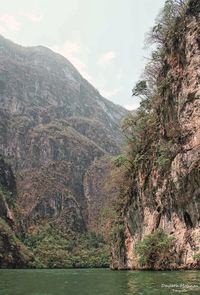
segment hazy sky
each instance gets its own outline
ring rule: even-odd
[[[140,77],[145,61],[144,56],[147,54],[144,49],[144,40],[145,34],[154,24],[154,19],[166,0],[0,0],[1,11],[0,14],[0,34],[22,45],[28,46],[37,45],[43,45],[49,47],[67,57],[81,73],[84,77],[88,80],[99,90],[102,95],[116,103],[130,108],[134,108],[138,106],[138,102],[135,98],[131,97],[131,89]]]

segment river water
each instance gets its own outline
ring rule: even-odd
[[[141,272],[137,271],[133,272],[125,271],[112,271],[108,269],[72,269],[70,270],[0,270],[0,295],[131,295],[135,294],[140,295],[147,295],[192,294],[200,294],[200,271],[161,272]]]

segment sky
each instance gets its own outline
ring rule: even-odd
[[[129,109],[136,109],[139,105],[139,100],[131,96],[131,91],[136,82],[140,79],[146,60],[147,52],[144,48],[144,42],[146,33],[153,27],[155,18],[164,4],[165,0],[27,0],[0,0],[0,34],[9,39],[19,44],[26,46],[30,46],[43,45],[65,56],[94,87],[98,89],[101,94],[108,99]]]

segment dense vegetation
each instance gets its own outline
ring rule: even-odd
[[[0,221],[0,267],[4,268],[11,267],[17,268],[22,267],[31,267],[34,259],[31,252],[25,247],[21,240],[20,231],[20,222],[18,216],[18,211],[15,204],[15,200],[13,194],[6,188],[0,185],[0,205],[1,213],[0,211],[1,216]]]
[[[67,234],[49,224],[34,229],[32,233],[26,236],[24,243],[30,251],[34,254],[35,260],[34,266],[38,268],[74,268],[95,267],[109,267],[109,246],[105,242],[102,237],[97,235],[94,233],[87,233],[83,234],[73,233]]]
[[[0,196],[1,214],[4,215],[4,219],[0,217],[0,267],[16,267],[39,268],[65,268],[104,267],[108,267],[110,262],[109,260],[110,254],[109,246],[99,234],[85,232],[84,234],[74,233],[67,234],[50,223],[42,226],[32,228],[31,233],[27,234],[22,238],[20,231],[20,224],[18,218],[18,211],[15,204],[15,201],[11,193],[1,186],[0,191]],[[7,219],[6,215],[7,205],[12,210],[10,214],[13,214],[14,221]],[[19,237],[15,233],[15,231],[19,233]]]
[[[5,268],[10,267],[18,268],[22,267],[26,267],[30,266],[31,267],[33,259],[32,255],[23,244],[16,236],[14,232],[2,218],[0,218],[0,266]]]
[[[138,254],[139,258],[139,262],[140,266],[145,268],[152,269],[165,269],[169,267],[170,264],[174,262],[174,258],[172,254],[172,252],[174,241],[173,237],[169,236],[160,229],[156,229],[153,233],[146,236],[145,237],[142,241],[139,241],[136,245],[136,253]]]

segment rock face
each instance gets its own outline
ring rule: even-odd
[[[0,201],[0,217],[12,226],[13,226],[15,221],[14,219],[14,215],[12,211],[12,209],[9,205],[8,198],[5,197],[7,191],[10,195],[9,199],[14,201],[16,198],[16,184],[14,176],[12,170],[9,165],[4,162],[3,158],[0,158],[0,196],[1,194]]]
[[[194,255],[199,254],[200,250],[200,133],[200,55],[199,36],[200,32],[199,1],[190,1],[189,9],[181,22],[177,24],[176,30],[183,29],[183,34],[171,47],[167,52],[165,56],[164,66],[160,75],[160,82],[164,85],[161,96],[161,102],[159,110],[159,128],[160,132],[152,145],[155,151],[162,141],[172,146],[171,149],[170,161],[166,165],[165,169],[159,169],[154,163],[157,155],[152,151],[145,151],[146,158],[136,170],[134,176],[128,196],[128,200],[124,209],[124,229],[121,239],[121,245],[115,244],[113,250],[113,267],[133,269],[139,267],[135,247],[136,243],[141,240],[147,235],[159,228],[163,229],[168,235],[175,237],[175,249],[173,250],[174,264],[171,268],[193,268],[197,267],[197,261],[194,260]],[[176,142],[171,141],[176,136]]]
[[[0,157],[0,267],[24,267],[30,265],[33,260],[33,258],[31,254],[21,242],[20,240],[22,231],[19,217],[17,209],[15,205],[16,193],[16,184],[14,175],[10,166],[4,162],[5,161]]]
[[[101,235],[107,242],[111,237],[111,232],[113,229],[113,225],[115,218],[116,213],[115,210],[116,201],[119,194],[119,184],[121,180],[121,169],[114,169],[113,165],[110,160],[108,156],[107,156],[98,160],[95,160],[88,170],[84,178],[84,193],[86,197],[88,206],[88,229],[97,233]]]
[[[123,139],[119,126],[121,118],[128,113],[121,107],[115,105],[102,97],[96,89],[83,78],[68,60],[46,48],[42,47],[25,48],[0,37],[0,153],[5,160],[9,162],[16,179],[16,200],[25,232],[34,225],[45,223],[49,220],[62,228],[66,232],[74,231],[83,232],[88,228],[88,205],[84,185],[84,178],[94,161],[102,157],[118,153]],[[90,198],[94,198],[91,193]]]

